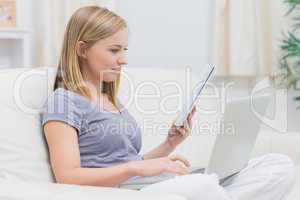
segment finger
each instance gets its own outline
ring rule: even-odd
[[[192,111],[189,113],[188,117],[190,117],[192,119],[196,111],[196,107],[194,107]]]
[[[185,126],[178,129],[178,130],[180,133],[180,135],[185,136],[189,135],[190,131],[190,129],[188,125],[185,125]]]
[[[172,124],[169,130],[174,131],[178,128],[177,127],[175,124],[175,122],[173,123]]]
[[[186,134],[186,130],[182,127],[180,128],[178,128],[177,132],[178,130],[178,135],[183,136],[187,135]]]
[[[186,119],[185,121],[184,121],[182,126],[177,126],[175,130],[176,131],[181,134],[182,134],[182,129],[184,131],[186,129],[187,123],[186,125],[187,121]]]
[[[188,119],[192,119],[192,118],[194,115],[196,111],[196,107],[194,106],[192,110],[188,115]]]
[[[180,135],[182,136],[186,136],[188,134],[188,130],[184,127],[181,127],[177,129]]]
[[[166,171],[170,173],[174,173],[173,174],[181,176],[181,175],[185,175],[184,171],[181,171],[181,170],[174,167],[171,167],[166,170]]]
[[[190,165],[189,161],[185,158],[183,156],[177,155],[172,155],[169,157],[171,161],[178,161],[182,162],[185,166],[189,167]]]
[[[192,110],[192,116],[196,111],[196,106],[194,106]]]
[[[188,173],[187,167],[185,167],[182,165],[173,161],[169,161],[171,162],[169,163],[167,168],[166,171],[180,175],[184,175]]]
[[[174,169],[174,172],[180,175],[184,175],[188,174],[188,170],[187,167],[185,167],[177,163],[174,163],[174,165],[175,165],[173,169]]]
[[[187,117],[187,119],[191,119],[193,115],[192,116],[192,112],[190,112]]]
[[[188,131],[189,129],[189,123],[187,119],[184,123],[184,127],[183,127],[185,131]]]
[[[175,119],[170,129],[172,131],[177,132],[175,131],[181,127],[183,126],[176,126],[175,123]]]
[[[169,131],[168,135],[170,136],[174,136],[181,135],[182,134],[180,130],[179,129],[181,128],[177,127],[175,128],[170,131]]]
[[[184,122],[184,130],[185,132],[189,132],[190,130],[191,121],[187,120]]]
[[[189,115],[187,119],[189,126],[192,122],[192,119],[193,115]]]
[[[193,121],[191,120],[187,123],[189,123],[189,130],[190,132],[193,126]]]

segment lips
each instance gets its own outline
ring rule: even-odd
[[[120,73],[121,69],[122,68],[112,68],[111,71]]]

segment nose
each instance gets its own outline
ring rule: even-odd
[[[123,56],[118,59],[118,64],[121,65],[127,65],[128,63],[126,56]]]

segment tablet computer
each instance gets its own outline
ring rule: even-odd
[[[211,76],[215,68],[214,66],[210,65],[208,65],[207,68],[204,73],[203,78],[204,79],[200,80],[195,89],[192,93],[188,101],[183,105],[182,110],[179,114],[174,123],[176,127],[177,126],[183,126],[184,122],[187,118],[189,113],[191,112],[194,105],[198,99],[205,85]]]

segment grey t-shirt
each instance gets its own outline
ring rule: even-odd
[[[120,113],[115,113],[103,110],[99,105],[91,101],[87,98],[76,93],[62,88],[59,88],[54,91],[45,104],[41,115],[42,125],[51,120],[55,120],[64,122],[73,127],[77,130],[80,153],[81,167],[97,168],[100,167],[107,167],[123,163],[134,160],[141,160],[143,156],[139,155],[141,147],[141,131],[135,119],[130,114],[126,108],[122,106]]]

